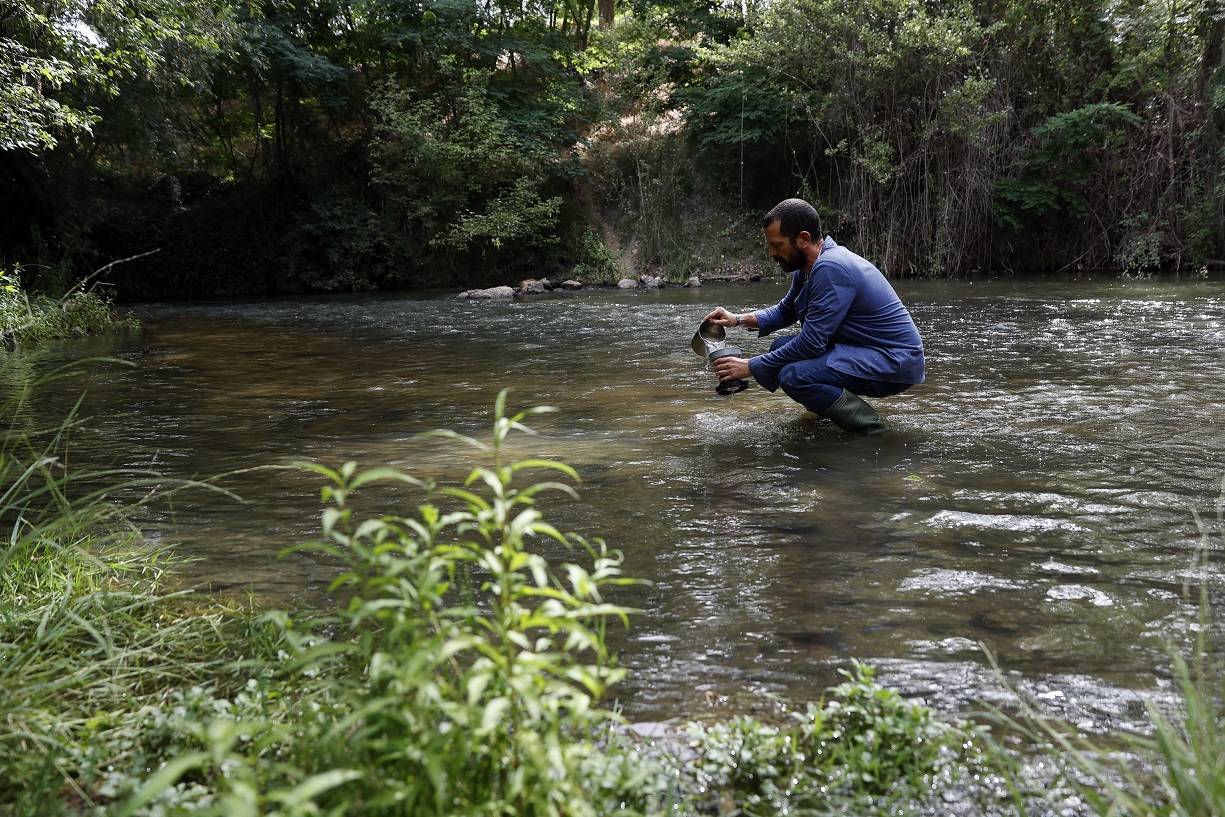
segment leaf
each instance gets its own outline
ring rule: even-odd
[[[373,538],[373,534],[387,530],[390,527],[383,520],[377,519],[367,519],[360,523],[353,535],[353,540],[358,540],[368,538]]]
[[[470,485],[478,479],[482,480],[491,490],[495,496],[501,496],[503,492],[504,487],[497,475],[488,469],[479,467],[472,470],[465,481],[465,486]]]
[[[504,388],[500,390],[495,400],[494,412],[495,422],[505,416],[505,408],[509,389]]]
[[[336,523],[341,520],[344,512],[338,508],[330,507],[324,510],[322,516],[322,530],[325,535],[331,535]]]
[[[563,544],[568,544],[568,541],[563,534],[550,524],[540,521],[536,521],[527,526],[527,531],[536,534],[543,534],[548,536]]]
[[[498,726],[510,705],[510,700],[502,695],[489,701],[484,708],[480,725],[476,734],[489,734]]]
[[[546,491],[557,491],[565,494],[574,499],[578,499],[579,495],[572,487],[563,483],[551,482],[538,483],[516,492],[514,501],[522,503],[530,503],[536,494]]]
[[[303,781],[287,792],[275,792],[270,795],[270,799],[284,804],[292,809],[298,809],[303,805],[314,800],[318,795],[362,777],[360,771],[349,769],[335,769],[314,775]]]
[[[339,473],[320,464],[306,461],[299,461],[292,464],[295,468],[305,471],[323,476],[333,482],[339,484],[343,481]]]
[[[419,487],[425,487],[425,483],[421,480],[389,467],[381,467],[365,471],[355,477],[350,484],[351,489],[356,489],[368,483],[379,481],[397,481]]]
[[[174,785],[183,774],[192,769],[204,765],[208,759],[208,754],[203,752],[195,752],[185,755],[179,756],[162,767],[130,798],[113,813],[117,817],[131,817],[140,809],[149,803],[168,788]]]
[[[456,497],[483,511],[487,511],[491,510],[491,506],[487,500],[477,494],[463,489],[451,487],[444,487],[437,490],[437,493]]]
[[[466,436],[447,429],[438,429],[419,434],[418,437],[428,438],[429,437],[436,437],[453,440],[475,448],[486,453],[491,450],[490,446],[471,437]]]
[[[517,472],[521,470],[539,468],[559,471],[569,476],[576,481],[582,482],[577,470],[567,464],[556,461],[541,459],[528,459],[515,462],[509,466],[512,472]]]

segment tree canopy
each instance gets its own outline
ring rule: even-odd
[[[1225,77],[1221,71],[1224,12],[1211,0],[1033,2],[1029,0],[871,0],[851,5],[825,0],[621,0],[12,0],[0,13],[0,265],[24,264],[29,285],[61,290],[101,261],[162,246],[164,252],[123,273],[128,295],[356,289],[502,281],[514,276],[634,266],[681,274],[727,253],[720,236],[747,235],[752,215],[791,194],[810,198],[839,236],[894,275],[953,275],[1002,269],[1050,272],[1074,266],[1137,271],[1219,265],[1225,257],[1222,167]]]

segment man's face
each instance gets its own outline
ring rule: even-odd
[[[770,256],[781,267],[784,272],[790,272],[803,266],[805,260],[805,256],[794,240],[783,235],[780,230],[780,221],[776,219],[764,230]],[[802,237],[807,233],[801,233]]]

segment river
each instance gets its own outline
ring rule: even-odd
[[[299,459],[396,465],[424,477],[462,476],[457,449],[414,436],[439,426],[482,436],[498,389],[511,386],[511,405],[551,404],[561,412],[538,418],[539,437],[519,439],[514,453],[560,458],[582,474],[581,502],[552,500],[543,509],[559,528],[602,537],[625,552],[627,572],[652,582],[619,598],[643,610],[616,641],[630,674],[619,697],[633,720],[754,711],[816,698],[851,656],[873,662],[884,680],[949,711],[1004,699],[978,644],[995,652],[1011,681],[1089,729],[1107,729],[1143,720],[1143,699],[1168,687],[1166,645],[1192,631],[1199,585],[1221,587],[1220,558],[1191,566],[1202,537],[1192,511],[1207,525],[1209,554],[1219,557],[1223,541],[1214,509],[1225,464],[1225,290],[1219,282],[1065,281],[902,282],[897,286],[926,339],[928,383],[875,404],[896,430],[882,438],[853,438],[760,387],[722,398],[688,342],[703,314],[717,304],[740,310],[777,300],[783,285],[562,293],[513,302],[462,302],[442,293],[138,306],[144,329],[125,337],[63,344],[41,355],[40,366],[82,355],[113,354],[133,367],[100,366],[47,388],[35,411],[53,421],[85,390],[85,427],[74,437],[74,462],[155,469],[171,477],[205,476]],[[252,589],[285,604],[320,603],[334,568],[313,558],[276,555],[318,530],[318,480],[290,472],[257,470],[224,479],[247,503],[200,491],[187,492],[142,520],[154,542],[177,543],[189,578],[226,591]],[[732,329],[732,339],[753,354],[769,341]]]

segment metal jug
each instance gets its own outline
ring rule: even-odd
[[[712,367],[718,358],[729,356],[743,357],[743,349],[726,343],[726,329],[721,325],[715,324],[707,320],[702,323],[692,338],[691,347],[696,354],[706,359]],[[733,381],[721,382],[716,386],[716,393],[720,395],[729,395],[738,393],[748,388],[748,380],[738,379]]]

